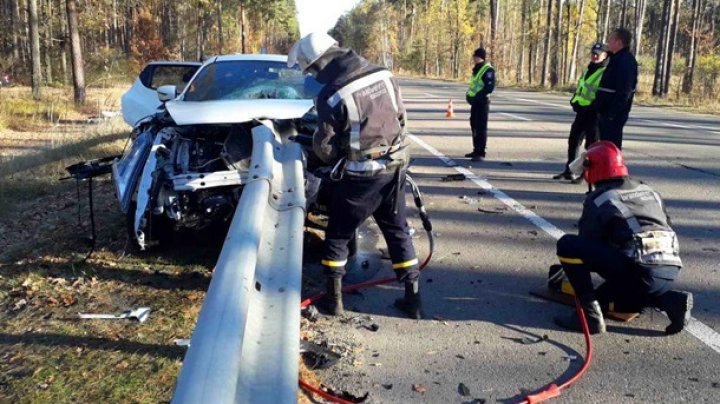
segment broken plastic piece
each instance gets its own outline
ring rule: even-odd
[[[83,319],[135,319],[142,323],[146,321],[152,309],[148,307],[141,307],[133,310],[128,310],[118,314],[102,314],[82,313],[78,313],[79,317]]]

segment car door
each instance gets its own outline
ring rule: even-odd
[[[152,62],[147,64],[131,87],[121,98],[121,106],[123,117],[126,123],[133,127],[142,119],[156,112],[161,104],[155,90],[162,85],[176,85],[179,94],[202,64],[198,62]]]

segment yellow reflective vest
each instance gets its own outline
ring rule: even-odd
[[[576,103],[581,106],[585,107],[590,105],[595,100],[597,92],[605,67],[600,67],[588,77],[586,77],[588,70],[585,70],[578,80],[577,88],[575,94],[570,103]]]
[[[471,77],[468,90],[466,94],[469,97],[473,97],[484,88],[485,84],[481,77],[492,67],[490,63],[485,63],[475,75]]]

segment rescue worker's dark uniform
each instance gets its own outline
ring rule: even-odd
[[[677,238],[670,225],[660,196],[648,186],[623,177],[597,182],[597,189],[587,196],[579,223],[579,235],[565,235],[557,242],[557,254],[568,278],[581,302],[599,301],[603,312],[607,312],[614,304],[617,311],[636,312],[647,306],[664,307],[664,297],[677,277],[681,267]],[[606,282],[594,291],[590,272],[597,272]]]
[[[637,83],[638,71],[638,65],[634,56],[630,53],[629,48],[626,47],[614,54],[610,54],[609,61],[602,78],[595,102],[598,113],[598,121],[600,140],[607,140],[613,142],[618,148],[622,149],[623,128],[628,119],[632,104]]]
[[[488,117],[490,101],[488,95],[494,91],[495,83],[495,73],[494,68],[486,61],[475,65],[473,69],[469,88],[466,94],[466,100],[471,106],[470,121],[473,143],[473,152],[465,157],[479,157],[484,158],[486,154]]]
[[[591,62],[584,73],[580,78],[576,91],[571,100],[571,105],[576,115],[570,129],[568,141],[567,160],[564,172],[555,178],[561,178],[572,179],[569,166],[577,157],[578,150],[581,143],[585,140],[585,149],[588,149],[589,145],[598,140],[597,117],[597,112],[594,103],[594,99],[596,95],[597,85],[601,78],[605,68],[603,63],[595,63]]]
[[[352,51],[348,51],[329,62],[317,75],[317,80],[326,85],[317,97],[318,128],[313,139],[315,154],[326,163],[334,166],[333,176],[340,179],[334,184],[329,211],[329,219],[326,235],[323,264],[331,278],[339,278],[344,275],[348,254],[348,244],[353,238],[356,229],[370,216],[374,217],[385,238],[397,278],[404,281],[417,280],[419,276],[418,262],[411,239],[406,231],[405,172],[409,159],[405,142],[405,110],[398,85],[389,70],[372,64]]]

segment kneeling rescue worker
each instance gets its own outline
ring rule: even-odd
[[[667,313],[671,323],[664,331],[669,335],[681,332],[690,316],[693,300],[692,293],[670,289],[682,266],[676,234],[671,227],[660,195],[648,186],[631,180],[621,152],[611,141],[601,141],[593,144],[581,158],[585,180],[597,188],[585,198],[582,215],[578,223],[579,235],[565,235],[557,243],[557,255],[583,309],[592,335],[606,331],[603,314],[611,310],[626,312],[638,312],[646,307],[655,307]],[[565,317],[557,317],[554,322],[565,328],[582,331],[579,319],[575,313],[570,313]],[[594,290],[590,272],[598,273],[606,281]]]
[[[409,159],[405,137],[405,110],[398,85],[388,69],[372,64],[351,50],[338,47],[336,41],[327,34],[313,33],[297,41],[289,51],[288,66],[298,64],[304,72],[309,73],[324,86],[315,101],[318,118],[318,127],[313,137],[313,148],[316,155],[327,164],[332,165],[331,179],[335,180],[333,187],[322,263],[327,275],[326,293],[318,302],[319,308],[333,315],[343,314],[341,287],[348,255],[348,245],[357,229],[369,216],[373,216],[385,238],[397,279],[405,284],[405,295],[394,304],[411,318],[418,319],[422,317],[418,282],[420,271],[412,241],[406,230],[405,174]]]

